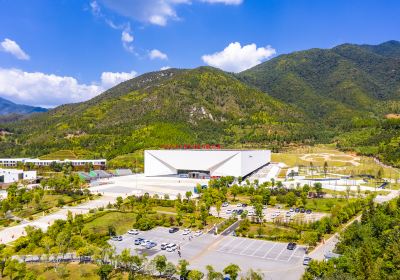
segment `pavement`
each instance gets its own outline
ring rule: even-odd
[[[160,249],[160,243],[174,243],[180,246],[181,250],[182,258],[188,260],[192,269],[197,269],[205,272],[206,265],[212,265],[216,270],[221,271],[229,264],[234,263],[239,265],[244,275],[250,268],[264,273],[264,279],[279,280],[299,280],[304,271],[302,263],[305,252],[305,247],[299,246],[294,250],[288,250],[285,243],[238,237],[230,235],[216,235],[205,233],[198,237],[193,237],[189,240],[189,235],[183,236],[181,230],[171,235],[166,228],[159,227],[152,230],[144,232],[134,236],[125,234],[122,241],[110,241],[116,248],[117,253],[121,252],[124,248],[129,248],[133,254],[138,253],[144,253],[151,258],[157,255],[163,255],[167,256],[168,260],[178,264],[180,258],[177,252],[167,252]],[[140,246],[134,245],[134,240],[139,237],[157,242],[157,246],[149,250],[144,249]]]
[[[115,198],[113,197],[102,196],[103,197],[83,203],[77,206],[66,206],[62,208],[56,212],[39,218],[38,219],[14,226],[8,227],[0,231],[0,243],[8,243],[13,241],[17,239],[22,236],[26,236],[25,227],[28,226],[32,226],[37,228],[41,228],[45,232],[49,226],[54,223],[55,220],[59,219],[66,220],[67,218],[68,211],[70,211],[74,214],[83,214],[88,213],[90,209],[101,207],[106,207],[110,202],[114,204]]]
[[[208,185],[208,180],[202,179],[196,179],[182,178],[174,176],[147,177],[142,174],[135,174],[132,175],[103,179],[96,181],[96,185],[91,186],[90,189],[92,193],[102,193],[103,195],[116,197],[120,196],[125,197],[131,195],[142,195],[145,193],[152,195],[156,194],[162,197],[167,194],[171,199],[175,199],[180,194],[183,198],[188,190],[192,192],[192,197],[197,197],[194,193],[194,189],[198,184],[203,185]]]

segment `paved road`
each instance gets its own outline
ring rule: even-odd
[[[109,197],[103,196],[95,200],[88,201],[76,206],[66,206],[61,209],[55,213],[44,216],[36,220],[14,226],[8,227],[0,231],[0,243],[8,243],[13,241],[20,237],[25,235],[25,226],[32,226],[40,228],[45,232],[49,226],[54,223],[55,220],[60,219],[66,220],[68,212],[69,210],[74,214],[83,214],[88,213],[90,209],[95,208],[102,207],[106,207],[110,202],[114,204],[115,198],[113,197]]]

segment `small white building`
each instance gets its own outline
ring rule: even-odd
[[[258,169],[268,164],[271,160],[271,152],[268,150],[200,150],[181,149],[183,150],[146,150],[144,153],[144,170],[145,176],[160,176],[186,174],[190,177],[194,174],[206,174],[210,177],[220,177],[224,176],[245,177]]]
[[[67,163],[71,163],[72,166],[85,166],[86,164],[90,164],[94,166],[101,167],[105,167],[106,165],[106,159],[98,159],[90,160],[92,159],[72,160],[67,159],[63,160],[57,160],[59,159],[49,160],[34,159],[26,158],[7,158],[5,159],[0,159],[0,166],[7,167],[16,167],[18,163],[25,164],[30,163],[34,165],[35,166],[42,167],[49,166],[53,163],[58,163],[62,164]]]
[[[37,175],[36,171],[26,171],[15,169],[0,169],[0,183],[5,183],[5,184],[17,182],[21,180],[34,180],[36,179]]]

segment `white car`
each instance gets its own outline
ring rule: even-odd
[[[146,247],[148,243],[152,243],[151,242],[150,240],[146,240],[146,239],[142,241],[140,245],[144,247]]]
[[[252,210],[248,211],[247,215],[250,216],[254,216],[255,214],[256,213]]]
[[[238,202],[237,207],[242,207],[242,205],[243,204],[239,203]]]
[[[177,245],[175,244],[169,244],[168,246],[167,244],[166,251],[168,252],[172,252],[176,250],[177,249]]]
[[[230,205],[229,204],[228,202],[224,202],[222,205],[222,207],[226,207]]]
[[[187,235],[191,233],[192,232],[188,229],[187,229],[183,230],[182,236],[183,235]]]
[[[131,229],[130,231],[129,229],[127,233],[131,235],[138,235],[139,233],[139,231],[135,229]]]
[[[224,212],[227,214],[232,214],[232,210],[230,209],[228,209]]]
[[[194,234],[194,236],[198,237],[199,236],[203,234],[204,233],[200,230],[197,230]]]

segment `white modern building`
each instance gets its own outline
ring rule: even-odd
[[[37,175],[36,171],[26,171],[15,169],[0,169],[0,183],[5,183],[5,184],[17,182],[21,180],[34,180],[36,179]]]
[[[268,164],[271,160],[271,152],[268,150],[197,150],[183,149],[181,150],[145,150],[144,155],[144,170],[145,176],[160,176],[185,174],[189,177],[197,178],[231,176],[240,177],[244,177],[250,174],[256,170]]]

